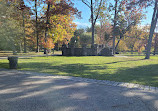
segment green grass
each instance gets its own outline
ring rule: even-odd
[[[19,69],[17,70],[26,70],[38,72],[44,72],[52,74],[63,75],[67,75],[81,77],[97,79],[102,80],[108,80],[124,82],[137,83],[144,85],[157,86],[158,88],[158,56],[151,56],[151,60],[147,60],[143,59],[145,57],[143,56],[135,56],[129,57],[131,56],[125,57],[106,57],[98,56],[78,57],[70,57],[56,56],[52,56],[50,57],[43,57],[23,58],[19,59]],[[8,68],[8,60],[0,60],[0,67],[3,68]]]

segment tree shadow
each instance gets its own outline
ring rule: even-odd
[[[0,75],[0,97],[1,109],[9,111],[17,110],[26,111],[51,111],[56,110],[63,111],[67,110],[76,111],[76,110],[81,111],[102,111],[106,110],[111,111],[119,110],[123,111],[132,110],[138,110],[136,109],[145,110],[151,107],[155,107],[154,104],[157,100],[157,94],[151,93],[141,92],[137,90],[138,92],[137,94],[133,93],[131,94],[130,90],[126,88],[109,86],[99,85],[95,83],[77,82],[77,81],[60,78],[53,78],[53,76],[33,73],[24,71],[6,70],[1,70]],[[146,96],[151,98],[146,101],[143,97]],[[148,103],[148,101],[152,101],[154,103]],[[144,94],[142,98],[141,93]]]
[[[101,75],[99,75],[98,70],[106,70],[107,67],[105,66],[103,66],[99,64],[83,64],[79,63],[75,64],[65,64],[55,65],[48,63],[43,63],[45,62],[39,64],[38,62],[31,62],[27,63],[19,63],[19,65],[22,69],[26,70],[35,71],[41,72],[45,72],[53,74],[69,75],[72,76],[78,76],[90,78],[97,78],[99,76],[101,77]],[[57,64],[56,62],[53,64]]]
[[[73,76],[89,78],[94,79],[105,80],[109,80],[123,82],[128,82],[141,84],[143,85],[158,86],[158,82],[157,80],[158,76],[158,72],[157,67],[158,69],[158,64],[146,65],[134,67],[133,68],[121,67],[117,69],[114,68],[107,65],[105,64],[111,64],[116,62],[106,63],[104,64],[106,65],[98,64],[85,64],[81,63],[71,64],[60,64],[56,63],[52,64],[48,63],[43,63],[45,62],[39,64],[38,62],[34,62],[30,63],[30,62],[28,63],[20,63],[19,66],[21,66],[22,70],[27,70],[40,72],[44,72],[52,74],[66,75]],[[128,60],[131,61],[136,61],[143,60],[145,59],[141,59],[137,60]],[[125,62],[127,61],[119,61],[115,63]],[[59,65],[56,65],[57,64]],[[110,68],[110,71],[109,69]]]
[[[138,59],[136,60],[127,60],[114,62],[106,63],[104,64],[112,64],[124,62],[134,61],[138,61],[145,60],[147,59]]]
[[[139,83],[140,84],[154,86],[158,86],[158,72],[157,67],[158,69],[158,64],[148,65],[140,66],[132,68],[122,67],[118,69],[118,70],[114,72],[116,73],[112,73],[106,72],[106,69],[110,67],[104,66],[100,66],[99,64],[95,65],[85,64],[64,64],[62,65],[53,67],[54,69],[59,71],[68,75],[74,76],[78,76],[95,79],[105,80],[109,80],[123,82]]]
[[[9,64],[7,63],[0,63],[0,68],[4,68],[9,69]]]
[[[33,59],[30,57],[27,57],[23,58],[19,58],[22,59],[27,59],[25,60],[29,59]]]

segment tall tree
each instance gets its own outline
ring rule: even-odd
[[[25,31],[24,24],[25,22],[24,15],[26,18],[29,10],[29,8],[25,6],[23,1],[19,0],[21,1],[9,1],[9,0],[5,2],[7,3],[5,3],[1,1],[1,3],[4,3],[3,9],[7,11],[3,11],[8,15],[5,15],[5,21],[3,22],[4,24],[10,22],[10,24],[6,24],[5,27],[2,27],[3,30],[3,28],[7,27],[9,33],[12,34],[10,38],[9,34],[8,36],[4,36],[4,38],[7,40],[6,43],[9,39],[9,41],[8,45],[9,44],[11,45],[12,43],[13,52],[17,52],[15,51],[20,48],[17,47],[21,46],[21,41],[22,41],[26,40],[24,34],[25,36],[24,31]],[[4,7],[5,6],[6,6],[6,10]],[[26,42],[27,41],[23,42],[26,43]],[[9,13],[7,12],[10,11]],[[23,36],[22,38],[20,37]],[[13,38],[14,36],[14,40]],[[26,44],[25,45],[26,47]]]
[[[58,37],[60,40],[60,37],[62,36],[57,36],[56,33],[58,33],[58,35],[59,35],[65,32],[65,34],[68,34],[68,30],[70,31],[72,29],[67,26],[73,27],[73,23],[71,23],[73,18],[72,14],[73,15],[77,15],[77,17],[80,17],[80,13],[75,7],[74,9],[73,3],[69,0],[61,0],[57,2],[56,2],[52,0],[47,0],[44,2],[48,5],[47,6],[44,17],[46,21],[45,32],[45,43],[47,42],[47,38],[50,37],[55,38],[53,37]],[[56,30],[57,31],[56,32],[52,31],[52,29]],[[46,51],[46,47],[44,53],[46,54],[47,52]],[[64,35],[61,37],[65,37],[65,35]],[[64,29],[64,31],[60,31],[62,30]],[[66,36],[69,37],[68,35]],[[53,39],[56,40],[58,39]],[[55,29],[59,29],[57,30]],[[70,40],[69,38],[68,40]],[[69,24],[71,25],[68,25]]]
[[[144,16],[142,12],[142,7],[138,6],[140,7],[133,7],[135,6],[130,7],[130,11],[129,8],[130,1],[124,0],[115,0],[115,4],[113,6],[111,2],[110,4],[109,9],[109,11],[113,11],[114,9],[114,18],[112,19],[113,23],[113,33],[112,31],[113,35],[113,54],[115,54],[115,50],[116,50],[118,45],[120,41],[123,37],[126,32],[130,30],[131,27],[137,25]],[[117,35],[118,37],[119,35],[119,40],[115,43]]]
[[[153,13],[152,20],[151,24],[149,37],[148,42],[146,55],[145,59],[149,59],[150,57],[150,53],[152,41],[153,35],[156,25],[158,17],[158,11],[157,0],[155,0],[154,12]]]
[[[103,8],[105,4],[105,0],[93,0],[95,1],[91,0],[90,2],[86,0],[82,0],[82,2],[90,8],[91,14],[90,20],[91,20],[92,34],[92,40],[91,47],[94,47],[94,30],[96,29],[94,29],[96,22],[99,17],[99,16],[101,9],[102,8]]]
[[[118,0],[115,0],[115,8],[114,6],[115,10],[114,14],[115,12],[114,17],[113,31],[113,56],[115,53],[115,40],[116,36],[115,38],[115,32],[117,20],[117,15],[118,11],[117,13],[118,4]]]
[[[146,54],[145,59],[150,59],[150,55],[152,40],[153,36],[157,21],[158,17],[158,3],[157,5],[158,1],[156,0],[129,0],[131,1],[130,6],[134,6],[132,5],[138,6],[142,6],[146,7],[151,6],[154,4],[154,8],[152,18],[150,29],[149,37],[148,41]]]
[[[46,22],[45,35],[45,43],[47,43],[47,40],[48,36],[47,38],[48,34],[49,21],[50,17],[49,12],[50,14],[50,9],[51,1],[47,0],[49,1],[45,1],[47,2],[47,6],[46,17]],[[47,48],[45,46],[44,50],[44,54],[47,54]]]
[[[38,31],[38,21],[37,23],[38,19],[37,21],[38,17],[37,12],[38,14],[37,9],[37,0],[34,0],[35,4],[35,10],[36,22],[36,26],[35,33],[37,41],[36,40],[37,44],[36,52],[39,52],[39,37],[38,34],[39,36]]]
[[[25,11],[27,8],[24,3],[24,0],[20,0],[22,1],[18,3],[20,3],[19,10],[23,11],[22,12],[22,17],[23,21],[22,19],[23,23],[22,22],[23,25],[23,30],[24,44],[24,53],[28,52],[27,51],[26,46],[26,40],[25,27]]]

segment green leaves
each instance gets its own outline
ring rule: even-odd
[[[1,29],[0,32],[0,48],[4,50],[5,49],[15,50],[15,48],[18,44],[19,40],[17,39],[19,38],[21,34],[23,29],[22,29],[19,21],[15,19],[14,20],[13,12],[14,14],[19,12],[18,11],[17,9],[15,12],[15,8],[11,5],[8,5],[6,2],[2,1],[0,3],[0,29]]]

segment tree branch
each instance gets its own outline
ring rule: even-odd
[[[81,1],[90,8],[91,8],[90,5],[89,5],[83,0]]]
[[[100,0],[100,2],[98,10],[97,15],[94,21],[94,26],[96,22],[96,21],[98,18],[101,6],[102,2],[102,0]]]

